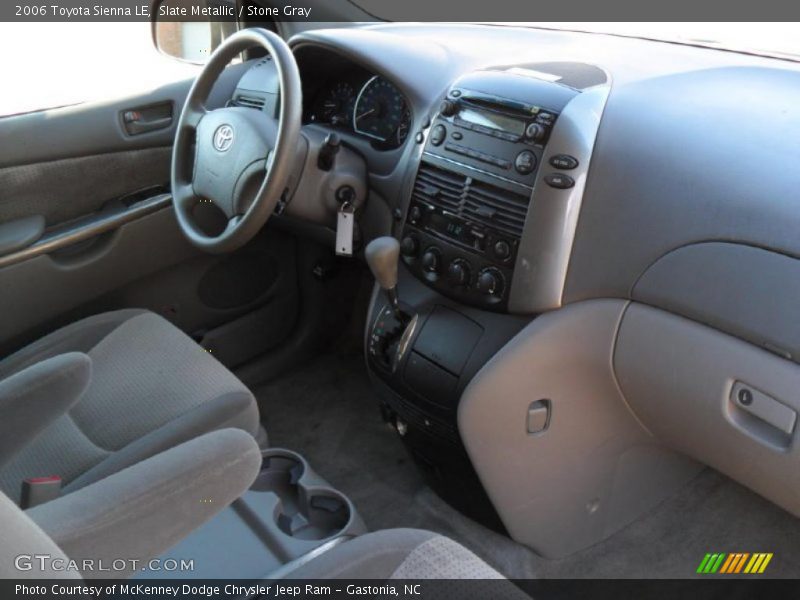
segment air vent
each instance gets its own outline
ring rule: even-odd
[[[465,192],[467,178],[456,173],[437,168],[424,163],[420,167],[412,196],[414,199],[431,204],[455,213],[459,211]]]
[[[233,100],[233,105],[236,106],[255,109],[260,111],[264,107],[265,101],[262,97],[239,95]]]
[[[445,210],[471,221],[480,223],[516,237],[521,237],[530,199],[524,195],[518,194],[466,176],[424,163],[420,166],[412,195],[413,199]]]
[[[516,194],[479,181],[473,180],[468,190],[463,207],[462,215],[466,218],[486,223],[500,230],[521,237],[528,208],[528,197]]]

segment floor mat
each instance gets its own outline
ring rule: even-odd
[[[351,498],[371,530],[399,527],[415,527],[439,532],[462,543],[507,576],[512,578],[641,577],[692,577],[706,552],[774,552],[767,575],[800,578],[800,520],[718,473],[707,469],[681,491],[648,514],[601,543],[564,559],[548,561],[502,535],[497,534],[462,516],[439,498],[424,483],[396,435],[380,418],[377,399],[367,379],[363,355],[342,352],[322,357],[256,390],[271,445],[293,449],[303,454],[318,473]]]

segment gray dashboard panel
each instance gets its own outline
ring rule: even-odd
[[[608,101],[596,144],[567,281],[565,302],[594,297],[629,297],[638,278],[663,255],[681,246],[702,241],[731,241],[775,250],[788,255],[800,256],[800,212],[797,200],[800,181],[800,73],[774,68],[727,67],[656,77],[616,87]],[[745,289],[753,272],[741,272],[741,284]]]
[[[609,85],[602,85],[585,91],[571,100],[560,114],[543,156],[543,162],[536,179],[515,265],[515,273],[509,299],[509,311],[516,313],[535,313],[560,307],[583,196],[596,135],[609,91]],[[548,157],[566,153],[577,159],[579,165],[568,173],[575,181],[574,187],[565,191],[548,186],[542,179],[555,170],[547,164]]]
[[[595,300],[575,304],[537,317],[486,364],[465,389],[458,410],[459,431],[480,479],[512,538],[548,558],[563,557],[605,539],[658,504],[696,474],[701,466],[661,445],[632,414],[613,374],[612,359],[620,324],[628,303],[620,300]],[[525,424],[532,404],[543,399],[549,400],[549,424],[541,432],[529,433]]]
[[[632,295],[636,300],[677,313],[735,335],[787,358],[800,362],[800,260],[755,247],[729,243],[703,243],[680,248],[662,257],[648,269],[635,285]]]

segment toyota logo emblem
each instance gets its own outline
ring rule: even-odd
[[[218,127],[215,132],[213,138],[213,144],[216,150],[223,152],[227,151],[232,145],[234,138],[234,130],[230,125],[225,124]]]

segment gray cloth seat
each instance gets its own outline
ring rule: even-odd
[[[505,579],[502,575],[464,547],[448,538],[430,531],[406,528],[397,528],[369,533],[338,545],[286,575],[290,579],[469,579]]]
[[[70,494],[24,511],[0,492],[0,579],[89,578],[124,578],[139,572],[150,558],[159,556],[228,506],[248,489],[260,471],[261,452],[253,437],[240,429],[230,428],[207,433],[157,454]]]
[[[287,579],[363,579],[384,581],[389,580],[448,580],[446,585],[424,588],[425,597],[498,599],[520,600],[530,598],[498,572],[466,548],[451,539],[429,531],[414,529],[389,529],[363,535],[340,544],[283,575]]]
[[[160,316],[144,310],[129,309],[95,315],[58,330],[0,361],[0,381],[45,360],[69,352],[85,353],[91,360],[91,380],[82,397],[67,413],[57,419],[0,469],[0,489],[18,502],[23,478],[57,475],[63,479],[65,492],[71,492],[174,446],[210,431],[231,427],[242,429],[254,436],[261,434],[257,404],[251,392],[226,368],[190,338]]]

